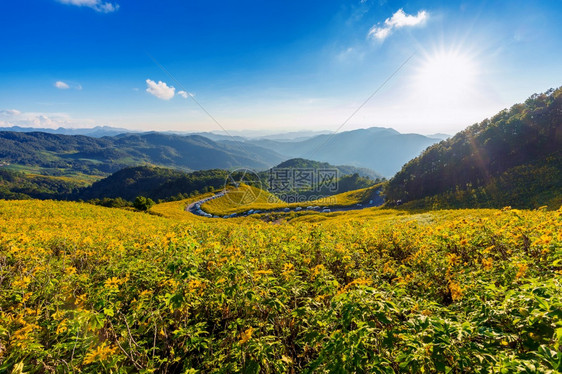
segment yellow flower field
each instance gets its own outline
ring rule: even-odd
[[[413,214],[403,211],[368,209],[359,211],[293,216],[277,225],[253,218],[209,219],[194,216],[184,211],[187,201],[155,205],[152,215],[79,203],[35,201],[0,201],[0,372],[183,372],[387,372],[559,372],[562,368],[562,211],[476,210],[451,210]]]

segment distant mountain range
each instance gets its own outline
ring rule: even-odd
[[[509,205],[525,208],[534,208],[544,205],[556,208],[562,204],[562,88],[531,96],[528,100],[464,130],[452,137],[442,140],[446,135],[402,134],[390,128],[375,127],[332,134],[297,134],[252,138],[205,133],[201,135],[182,135],[166,133],[124,133],[101,137],[18,131],[0,131],[0,195],[9,198],[32,196],[44,198],[70,196],[85,198],[118,197],[131,198],[141,193],[164,199],[175,193],[186,195],[205,186],[217,188],[230,170],[239,167],[257,170],[262,178],[266,178],[268,169],[275,165],[281,168],[337,168],[341,174],[354,176],[341,181],[346,189],[369,183],[376,178],[392,176],[384,189],[388,200],[422,208],[451,207],[495,207]],[[113,175],[84,190],[84,180],[57,178],[57,176],[80,173],[98,176]],[[192,170],[209,170],[199,175],[184,173]],[[98,128],[92,134],[115,130],[110,128]],[[31,174],[15,173],[14,170],[32,170]],[[124,168],[141,165],[140,169],[129,169],[115,173]],[[158,169],[153,166],[162,166],[183,171]],[[55,177],[37,176],[44,173]]]
[[[195,135],[189,136],[170,135],[158,133],[134,134],[122,134],[117,136],[100,138],[51,134],[40,132],[0,132],[0,163],[37,167],[62,173],[66,171],[81,172],[86,174],[101,175],[112,173],[125,167],[150,164],[185,170],[226,169],[241,167],[263,170],[284,160],[284,157],[271,150],[250,144],[242,145],[236,142],[218,143],[204,137]]]
[[[82,135],[94,137],[114,136],[120,134],[126,133],[130,133],[135,132],[130,130],[122,128],[118,128],[107,126],[97,126],[93,128],[66,128],[60,127],[56,129],[46,128],[34,128],[26,127],[15,126],[11,127],[0,127],[0,131],[29,132],[41,132],[53,134],[68,135]]]
[[[0,195],[12,198],[19,196],[55,197],[65,195],[86,198],[118,196],[128,198],[143,193],[159,198],[175,193],[190,193],[203,186],[218,187],[229,170],[239,167],[256,169],[264,179],[268,169],[275,165],[281,168],[318,168],[337,166],[341,175],[356,175],[344,181],[351,188],[377,178],[393,176],[384,189],[388,199],[424,208],[447,207],[495,207],[505,205],[530,208],[545,205],[556,208],[562,204],[562,88],[532,96],[524,102],[470,127],[452,137],[442,134],[429,135],[403,134],[389,128],[375,127],[332,134],[298,133],[276,134],[259,137],[232,136],[209,133],[182,135],[170,133],[131,133],[124,129],[105,127],[78,130],[64,129],[37,131],[16,127],[0,133]],[[77,180],[67,183],[65,179],[36,176],[41,173],[54,176],[80,173],[98,176],[106,176],[127,167],[145,165],[139,169],[126,169],[83,190]],[[185,171],[221,169],[187,177]],[[156,169],[153,165],[183,170],[184,172]],[[27,170],[35,174],[14,174],[11,170]],[[74,134],[83,131],[89,132],[90,136]],[[56,134],[52,132],[66,132],[74,135]]]
[[[206,133],[186,135],[153,132],[143,133],[133,133],[128,130],[108,127],[98,127],[91,129],[64,129],[32,131],[27,128],[13,127],[8,131],[0,131],[0,162],[58,170],[57,174],[69,169],[87,174],[106,175],[124,167],[149,164],[186,170],[245,167],[260,170],[265,170],[285,160],[302,157],[338,165],[347,165],[374,170],[379,175],[390,177],[406,162],[417,155],[425,148],[441,139],[439,135],[430,137],[416,134],[401,134],[393,129],[376,127],[331,134],[318,134],[314,132],[296,132],[253,138]]]
[[[269,131],[257,131],[247,130],[245,131],[228,131],[228,133],[223,131],[217,132],[207,132],[193,133],[193,135],[199,135],[207,137],[213,140],[231,140],[235,139],[237,140],[258,139],[284,140],[289,141],[295,141],[307,139],[318,135],[329,134],[331,131],[295,131],[280,133],[276,133]],[[188,135],[185,132],[184,135]]]
[[[326,162],[337,165],[341,164],[369,168],[386,177],[390,177],[399,170],[406,162],[420,154],[427,147],[440,140],[417,134],[402,134],[390,128],[372,127],[373,128],[355,130],[332,134],[323,134],[299,141],[283,141],[267,139],[249,139],[246,143],[257,145],[261,147],[274,150],[278,153],[289,158],[295,158],[299,157]]]

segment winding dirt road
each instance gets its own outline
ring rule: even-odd
[[[295,212],[314,211],[320,213],[327,213],[344,211],[357,210],[379,206],[383,204],[384,200],[380,195],[378,190],[377,193],[367,204],[358,204],[350,206],[338,207],[331,207],[309,206],[305,208],[288,208],[290,207],[268,210],[255,210],[251,209],[243,212],[222,216],[211,215],[202,209],[202,204],[209,201],[226,195],[226,192],[220,192],[213,196],[200,200],[194,202],[188,205],[185,210],[193,214],[209,218],[224,218],[222,219],[248,216],[253,214],[272,213],[286,213]]]

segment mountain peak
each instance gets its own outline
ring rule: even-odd
[[[395,135],[399,135],[400,133],[396,130],[392,128],[382,127],[370,127],[366,129],[364,129],[371,133],[375,134],[376,133],[380,134]]]

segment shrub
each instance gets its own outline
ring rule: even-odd
[[[137,196],[133,204],[133,205],[137,210],[142,211],[146,211],[148,210],[155,204],[153,200],[149,198],[147,198],[143,196]]]

